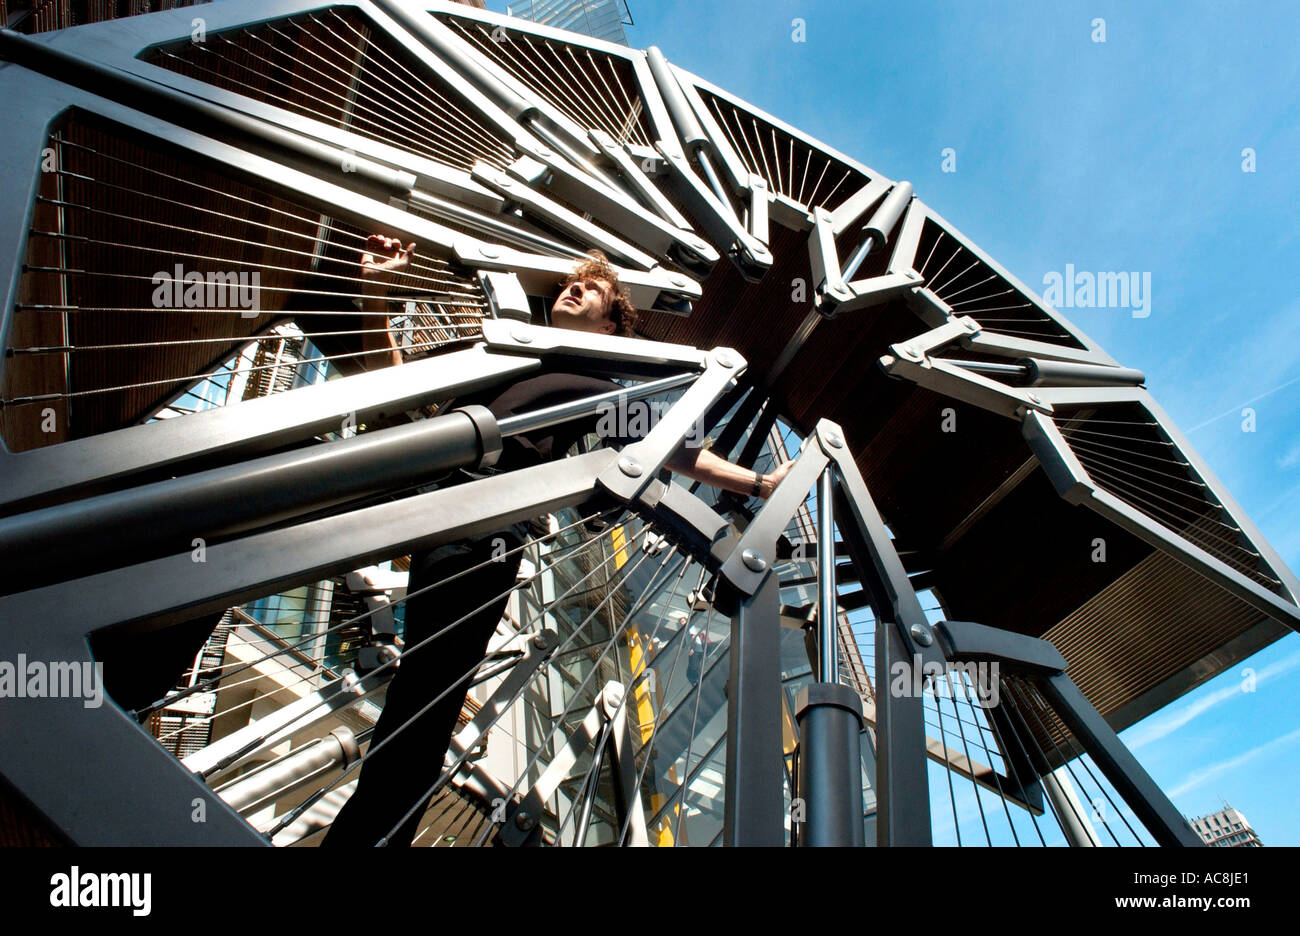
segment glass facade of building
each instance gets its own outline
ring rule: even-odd
[[[628,45],[624,26],[632,24],[630,12],[624,0],[517,0],[507,5],[508,14],[551,27],[580,33],[611,42]]]

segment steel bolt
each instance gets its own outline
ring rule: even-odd
[[[621,471],[626,475],[633,478],[638,477],[643,473],[642,466],[635,459],[625,456],[619,459],[618,464]]]
[[[533,336],[527,329],[517,328],[511,332],[512,338],[520,343],[527,344],[533,342]]]
[[[756,551],[751,549],[745,549],[742,553],[742,560],[747,567],[755,572],[763,572],[767,567],[767,563],[764,557]]]
[[[838,434],[831,432],[826,435],[826,440],[829,446],[833,448],[841,448],[843,445],[843,440]]]
[[[913,624],[910,629],[910,633],[914,640],[922,647],[929,647],[933,642],[933,636],[930,630],[926,627],[919,624]]]
[[[516,826],[522,830],[526,831],[532,829],[536,823],[534,819],[527,811],[518,811],[514,818]]]
[[[490,259],[494,259],[500,256],[500,251],[490,245],[480,245],[478,249],[480,254],[484,257]]]

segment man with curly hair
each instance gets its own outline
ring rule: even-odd
[[[467,693],[504,612],[516,581],[529,523],[412,554],[404,623],[404,651],[371,740],[356,790],[337,815],[322,845],[412,844],[424,809],[416,805],[438,778]],[[549,313],[552,327],[627,337],[634,337],[638,314],[616,272],[603,255],[595,251],[565,278]],[[388,328],[385,297],[391,276],[408,264],[416,245],[373,234],[362,258],[367,357],[383,366],[401,362],[401,353]],[[498,419],[617,389],[613,382],[582,375],[550,371],[456,401],[486,405]],[[767,498],[794,462],[787,461],[767,476],[731,463],[705,449],[687,444],[668,461],[667,468],[724,490]],[[510,471],[558,458],[591,429],[591,419],[577,421],[505,439],[494,471]],[[441,485],[469,477],[438,479]]]
[[[634,337],[638,314],[626,289],[621,286],[616,272],[601,252],[591,251],[588,260],[582,262],[562,283],[560,293],[552,309],[551,322],[552,326],[630,337]]]

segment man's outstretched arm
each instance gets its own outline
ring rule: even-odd
[[[708,485],[742,495],[768,498],[795,463],[792,459],[779,464],[770,474],[761,474],[728,461],[703,448],[682,448],[665,463],[666,468]]]
[[[368,371],[392,365],[400,365],[403,361],[401,351],[389,326],[387,296],[388,288],[394,274],[407,266],[415,247],[414,241],[403,249],[400,240],[375,234],[367,238],[366,249],[361,258],[362,324],[362,364]]]

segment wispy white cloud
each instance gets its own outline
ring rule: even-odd
[[[1244,695],[1241,683],[1225,686],[1205,696],[1173,709],[1167,710],[1135,727],[1124,740],[1127,746],[1134,751],[1166,737],[1217,706],[1239,695]],[[1255,689],[1300,665],[1300,653],[1295,653],[1258,670],[1255,675]]]
[[[1200,786],[1214,778],[1230,772],[1265,754],[1288,745],[1300,739],[1300,729],[1294,730],[1227,760],[1193,771],[1181,784],[1169,791],[1170,798],[1175,798]]]
[[[1300,381],[1300,377],[1296,377],[1283,383],[1238,404],[1188,429],[1185,434],[1195,432],[1229,415],[1240,415],[1242,409],[1250,404],[1273,394]],[[1292,454],[1297,453],[1294,449]]]

